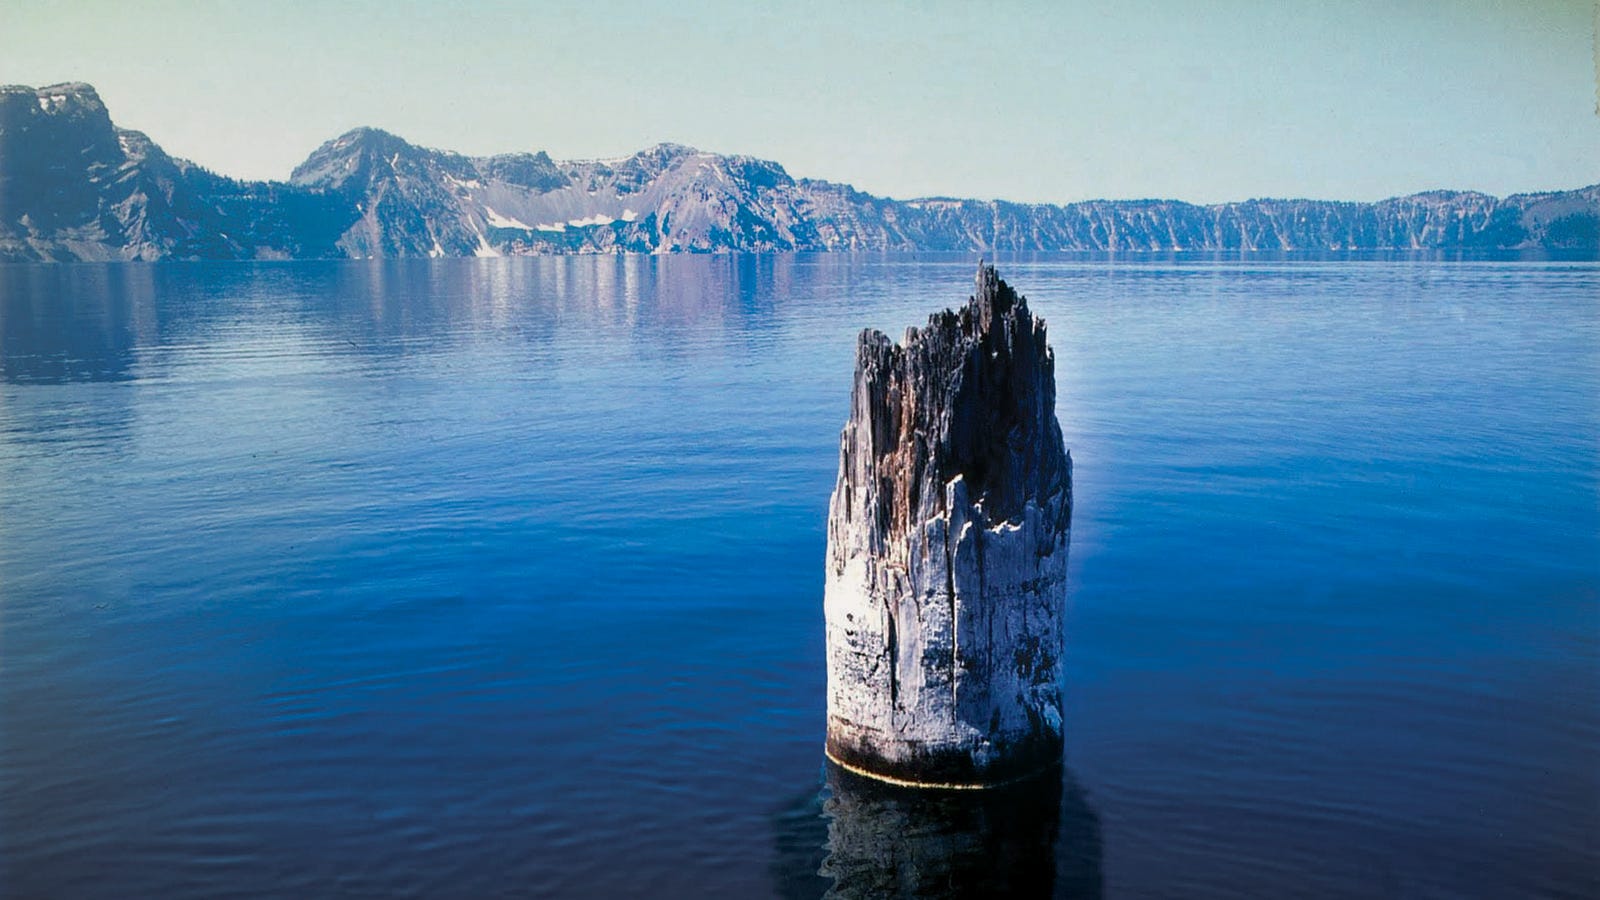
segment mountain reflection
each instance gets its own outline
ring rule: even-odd
[[[152,268],[133,266],[0,266],[0,381],[19,384],[60,384],[83,381],[124,381],[133,379],[134,348],[156,332]]]
[[[464,342],[506,340],[548,344],[566,332],[611,341],[623,340],[636,350],[668,361],[681,358],[686,340],[724,340],[737,346],[774,327],[775,298],[806,294],[812,271],[788,256],[602,256],[464,260],[315,261],[300,263],[205,263],[157,266],[134,264],[0,267],[0,381],[15,384],[133,381],[160,376],[197,358],[257,361],[289,354],[334,357],[348,351],[385,360],[450,349]]]
[[[1102,893],[1100,827],[1098,817],[1069,773],[1058,770],[1024,782],[985,791],[940,791],[897,787],[851,773],[830,762],[826,763],[824,788],[781,813],[776,823],[778,859],[773,873],[781,896],[842,898],[1099,897]]]

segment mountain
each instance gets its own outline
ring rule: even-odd
[[[71,83],[39,88],[0,85],[0,260],[154,260],[168,258],[232,258],[332,256],[347,216],[343,204],[323,194],[271,183],[243,182],[216,175],[186,161],[170,157],[143,133],[114,127],[96,91],[89,84]]]
[[[350,256],[493,255],[516,253],[626,252],[811,249],[827,246],[818,229],[817,196],[774,163],[743,156],[725,156],[663,143],[620,160],[555,162],[547,154],[516,154],[479,158],[420,148],[383,131],[363,127],[324,144],[293,172],[291,184],[309,190],[337,193],[359,208],[362,217],[340,240],[340,248]]]
[[[1473,192],[1435,191],[1369,203],[1303,200],[1255,200],[1205,206],[1165,200],[1095,201],[1058,205],[936,198],[896,201],[830,182],[791,177],[778,163],[663,144],[614,160],[556,161],[543,152],[476,157],[423,148],[376,128],[358,128],[318,147],[284,182],[240,182],[168,155],[144,134],[116,127],[92,86],[73,82],[41,88],[0,86],[0,261],[114,260],[449,256],[623,252],[847,250],[1011,251],[1106,250],[1133,251],[1565,248],[1600,249],[1600,184],[1569,191],[1495,197]]]

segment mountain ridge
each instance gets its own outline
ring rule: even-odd
[[[763,251],[1242,251],[1561,248],[1600,249],[1600,185],[1496,197],[1476,191],[1438,189],[1371,202],[1263,198],[1203,205],[1168,199],[1090,200],[1058,205],[936,196],[897,201],[826,180],[793,177],[777,162],[665,142],[613,160],[553,160],[544,150],[473,156],[419,146],[381,128],[356,127],[318,146],[283,182],[235,180],[169,154],[142,132],[117,127],[92,85],[71,82],[41,87],[0,86],[0,261],[438,257],[538,254]]]

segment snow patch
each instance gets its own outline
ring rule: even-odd
[[[614,218],[598,214],[585,218],[568,220],[566,224],[572,227],[583,227],[607,225],[611,224],[616,221]]]
[[[480,233],[478,236],[478,245],[474,252],[474,256],[481,258],[494,258],[502,255],[499,251],[489,245],[484,236]]]
[[[542,223],[535,226],[535,230],[543,232],[563,232],[566,227],[565,223]]]
[[[485,210],[488,223],[491,227],[502,228],[512,228],[524,230],[533,230],[533,227],[515,218],[502,215],[491,207],[485,206]],[[539,230],[544,230],[542,225]]]
[[[442,258],[445,254],[437,239],[435,239],[428,255],[432,258]]]
[[[638,217],[638,213],[634,210],[625,208],[621,216],[621,221],[626,222],[634,222]]]
[[[474,189],[483,187],[481,182],[476,179],[462,180],[445,173],[444,178],[459,189]]]
[[[391,158],[389,162],[391,169],[395,168],[397,164],[400,153],[396,152]]]

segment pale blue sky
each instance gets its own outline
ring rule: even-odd
[[[381,126],[417,143],[475,154],[544,148],[557,158],[620,156],[662,140],[779,160],[793,175],[833,179],[899,198],[931,194],[1051,202],[1096,198],[1171,197],[1202,202],[1275,195],[1364,200],[1440,187],[1507,192],[1575,187],[1600,181],[1600,116],[1596,116],[1595,5],[1587,0],[1467,0],[998,3],[637,3],[385,2],[131,2],[4,0],[0,13],[0,82],[34,84],[80,79],[96,85],[119,125],[144,130],[168,150],[231,176],[281,179],[318,144],[358,124]]]

